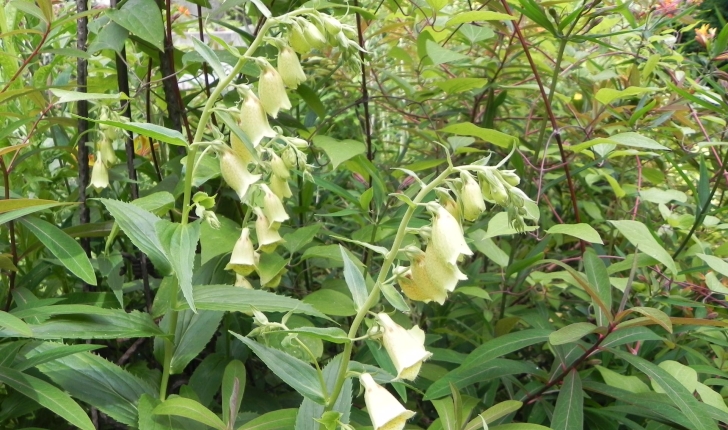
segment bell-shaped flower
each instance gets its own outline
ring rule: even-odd
[[[474,221],[486,210],[485,203],[480,186],[470,173],[466,172],[461,172],[462,188],[460,193],[463,209],[463,217],[469,221]]]
[[[118,163],[118,159],[114,151],[111,141],[105,137],[99,142],[99,151],[101,154],[102,158],[107,166],[111,166]]]
[[[247,169],[247,164],[235,153],[228,146],[223,146],[219,153],[220,165],[220,170],[224,180],[237,194],[241,201],[244,199],[251,185],[258,181],[262,176],[258,174],[251,174]]]
[[[399,402],[388,390],[376,383],[370,374],[365,373],[360,376],[360,381],[365,389],[364,397],[367,410],[373,426],[373,430],[403,430],[407,420],[416,414],[404,408]]]
[[[491,170],[483,171],[481,178],[481,188],[484,198],[488,198],[497,204],[503,206],[507,205],[508,199],[508,194],[500,176],[495,172]]]
[[[239,122],[240,128],[247,136],[254,147],[257,147],[263,137],[274,137],[278,134],[270,127],[266,114],[266,110],[257,96],[250,90],[246,88],[244,90],[244,99],[240,107]]]
[[[256,207],[254,211],[257,217],[255,225],[259,248],[259,250],[265,253],[269,253],[274,251],[278,244],[284,241],[280,235],[277,228],[272,228],[268,219],[260,208]]]
[[[397,379],[415,380],[423,362],[431,357],[433,354],[424,349],[425,333],[417,326],[412,327],[409,331],[405,329],[393,321],[390,316],[385,313],[378,313],[377,318],[383,329],[383,344],[397,371]]]
[[[256,265],[256,253],[254,249],[254,246],[250,238],[250,228],[244,228],[239,239],[235,243],[229,263],[226,265],[225,270],[232,270],[241,275],[246,276],[253,272]]]
[[[245,276],[238,274],[236,274],[236,280],[234,284],[235,287],[238,287],[246,289],[254,289],[252,285],[245,277]]]
[[[92,168],[91,176],[90,181],[90,185],[98,189],[102,189],[109,186],[109,176],[107,168],[102,157],[101,152],[97,152],[96,158]]]
[[[265,184],[261,184],[260,187],[264,194],[263,201],[263,212],[269,221],[271,226],[276,228],[283,222],[284,222],[290,218],[286,211],[280,198]]]
[[[277,62],[277,69],[285,85],[290,88],[294,89],[298,87],[298,85],[306,80],[306,76],[295,51],[289,45],[284,45],[279,51]]]
[[[271,190],[275,194],[281,199],[289,198],[293,196],[287,179],[284,179],[274,174],[271,177],[269,186]]]
[[[231,133],[230,138],[231,147],[234,152],[239,156],[246,165],[254,162],[255,159],[253,154],[243,142],[235,133]]]
[[[411,262],[410,272],[398,277],[398,281],[403,292],[412,300],[427,302],[432,301],[442,304],[447,298],[447,294],[455,289],[458,281],[467,279],[466,275],[461,272],[456,265],[443,260],[430,244],[425,252],[415,248],[406,250]]]
[[[420,272],[419,279],[415,282],[411,268],[400,267],[395,269],[402,269],[396,277],[396,280],[404,294],[410,299],[416,301],[428,302],[433,301],[443,304],[447,297],[447,291],[436,286],[430,282],[429,278],[424,272]],[[414,267],[415,262],[412,263]]]
[[[438,187],[434,189],[439,203],[457,220],[459,220],[461,216],[460,206],[452,197],[447,189]]]
[[[468,255],[474,254],[469,248],[465,241],[461,225],[444,207],[434,202],[430,202],[427,207],[433,214],[433,221],[430,247],[435,251],[440,254],[442,260],[454,265],[461,254]]]
[[[273,118],[277,118],[280,109],[291,109],[291,104],[287,94],[283,80],[281,76],[276,69],[272,67],[268,61],[264,59],[257,59],[261,69],[258,85],[258,97],[266,112]]]

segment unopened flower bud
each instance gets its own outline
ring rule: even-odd
[[[291,104],[287,94],[283,80],[281,76],[276,69],[271,66],[265,59],[259,59],[258,61],[261,66],[261,72],[258,84],[258,96],[266,112],[273,118],[277,118],[280,109],[291,109]]]
[[[193,202],[197,204],[205,209],[212,209],[215,204],[215,196],[210,196],[205,192],[199,191],[194,194],[192,198]]]
[[[239,239],[236,242],[229,263],[226,265],[225,270],[234,270],[238,275],[246,276],[253,272],[256,264],[256,253],[252,242],[250,238],[250,232],[249,228],[244,228]]]
[[[257,147],[263,137],[276,137],[276,132],[270,126],[262,102],[250,90],[246,89],[243,102],[240,107],[240,113],[239,122],[241,130],[244,132],[254,147]],[[240,147],[244,147],[240,141]]]
[[[423,362],[433,355],[424,349],[425,333],[416,325],[408,331],[396,323],[385,313],[378,313],[377,318],[383,329],[383,344],[397,371],[397,379],[415,380]]]
[[[102,157],[101,152],[97,152],[96,158],[93,166],[90,180],[90,184],[94,187],[98,189],[102,189],[109,186],[109,176],[107,168],[103,161]]]
[[[264,192],[263,205],[263,212],[270,223],[270,226],[276,227],[290,218],[286,211],[280,198],[265,184],[261,184],[260,189]]]
[[[403,430],[407,420],[416,414],[404,408],[391,393],[383,387],[376,383],[370,374],[365,373],[360,376],[360,381],[365,389],[365,404],[374,430]]]
[[[296,149],[290,147],[286,147],[286,149],[282,152],[281,156],[285,166],[289,169],[297,168],[298,157]]]
[[[262,287],[273,289],[277,288],[280,284],[282,277],[287,271],[287,269],[283,268],[282,270],[271,279],[265,283],[261,284]]]
[[[300,20],[301,24],[303,28],[303,33],[308,44],[315,49],[321,49],[326,46],[326,39],[317,26],[310,22],[305,20]]]
[[[323,13],[319,15],[319,18],[323,24],[327,32],[332,35],[336,35],[337,33],[341,32],[342,28],[341,22],[335,18],[329,15]]]
[[[514,170],[503,170],[498,172],[503,180],[510,185],[514,187],[518,186],[520,183],[520,177],[516,174]]]
[[[301,150],[307,149],[309,146],[309,144],[307,140],[296,137],[290,137],[292,138],[288,138],[288,142],[293,145],[296,149]]]
[[[306,76],[295,51],[287,45],[286,45],[279,50],[277,65],[279,73],[285,85],[290,88],[294,89],[298,87],[298,85],[306,80]]]
[[[515,187],[513,187],[508,190],[509,196],[509,200],[514,206],[518,208],[522,208],[525,204],[525,200],[530,200],[526,194],[521,190]]]
[[[302,55],[310,52],[312,48],[308,41],[306,39],[304,35],[303,29],[298,21],[294,21],[291,26],[290,31],[288,35],[288,40],[290,45],[294,50],[296,52]]]
[[[276,228],[272,228],[269,221],[261,209],[256,207],[254,211],[257,217],[255,225],[259,248],[262,252],[267,253],[274,251],[278,244],[284,241]]]
[[[457,220],[459,220],[461,216],[460,206],[451,196],[447,189],[438,187],[434,189],[439,203]]]
[[[281,178],[275,174],[271,176],[269,187],[280,199],[284,199],[292,197],[292,193],[287,179]]]
[[[229,147],[225,147],[219,154],[220,164],[220,170],[224,180],[237,194],[242,202],[251,185],[258,181],[262,175],[251,174],[247,169],[246,163],[235,153]]]
[[[271,167],[273,174],[279,176],[280,178],[287,179],[290,177],[289,167],[286,164],[277,154],[273,153],[271,156],[271,162],[270,160]]]
[[[508,199],[508,195],[504,186],[499,176],[496,176],[497,172],[491,171],[493,170],[489,170],[484,173],[484,178],[488,183],[490,189],[492,200],[497,204],[503,206],[507,205]]]
[[[118,159],[114,151],[111,141],[104,137],[99,143],[99,151],[105,164],[108,166],[112,166],[118,163]]]
[[[485,210],[485,204],[479,184],[475,180],[470,173],[463,171],[461,174],[462,184],[461,195],[461,199],[463,206],[463,217],[469,221],[475,221]]]

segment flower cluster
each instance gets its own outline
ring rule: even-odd
[[[97,189],[102,189],[109,186],[109,178],[108,169],[119,162],[114,151],[113,143],[118,137],[119,132],[117,128],[100,123],[99,127],[102,132],[101,139],[97,142],[94,162],[91,173],[90,184]],[[105,120],[109,120],[109,109],[103,106],[98,119]]]

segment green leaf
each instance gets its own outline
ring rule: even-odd
[[[457,420],[455,416],[455,408],[453,404],[453,400],[450,396],[444,399],[432,400],[432,403],[436,410],[443,430],[459,430]]]
[[[256,270],[260,277],[260,281],[261,285],[265,285],[276,277],[290,262],[290,260],[285,259],[278,254],[274,253],[268,254],[264,253],[260,257]]]
[[[31,325],[33,336],[38,339],[113,339],[135,337],[148,337],[164,335],[149,314],[136,311],[128,313],[123,310],[112,310],[108,309],[101,312],[86,313],[82,312],[60,312],[56,313],[63,316],[53,317],[41,323]],[[46,318],[48,309],[64,306],[59,304],[58,306],[39,307],[27,309],[24,313],[34,318]],[[101,309],[93,306],[75,305],[65,305],[69,306]]]
[[[131,122],[126,122],[107,120],[100,120],[75,116],[78,118],[82,118],[92,122],[117,127],[141,135],[149,137],[161,142],[179,146],[187,146],[187,141],[184,136],[178,131],[161,126],[149,123]],[[148,0],[140,0],[144,1]]]
[[[562,383],[553,413],[551,424],[551,430],[582,430],[584,426],[584,415],[583,411],[584,393],[583,395],[581,380],[577,371],[572,369]]]
[[[356,314],[355,306],[351,298],[345,294],[335,290],[329,289],[321,289],[309,294],[302,301],[311,306],[323,314],[335,316],[352,316]]]
[[[701,259],[713,270],[719,273],[725,277],[728,277],[728,262],[722,259],[715,256],[698,253],[694,254]]]
[[[126,100],[129,98],[126,94],[120,93],[116,94],[96,93],[89,93],[73,91],[70,91],[54,88],[49,89],[49,91],[59,98],[55,103],[66,103],[84,100]]]
[[[298,228],[292,232],[285,235],[283,237],[285,241],[283,245],[289,252],[294,253],[300,250],[314,239],[321,227],[322,224],[316,223],[304,227]]]
[[[252,0],[250,1],[254,4],[261,14],[267,18],[271,18],[272,15],[270,11],[266,5],[260,0]]]
[[[327,114],[327,111],[324,105],[321,101],[316,91],[312,89],[304,84],[300,84],[296,89],[296,91],[306,103],[309,108],[321,119],[326,118]]]
[[[643,307],[634,307],[621,312],[621,319],[622,318],[630,313],[636,312],[643,315],[661,326],[668,332],[672,333],[673,329],[671,321],[667,314],[660,310],[655,308]]]
[[[478,10],[480,11],[458,12],[453,18],[449,19],[446,25],[448,27],[479,21],[498,21],[515,20],[516,18],[511,15],[503,13],[490,11],[486,11]]]
[[[634,393],[644,393],[652,391],[638,376],[626,376],[598,365],[595,366],[599,372],[607,385],[625,390]]]
[[[410,309],[403,297],[394,287],[391,283],[384,283],[380,285],[380,289],[386,300],[396,309],[402,312],[409,313]]]
[[[449,94],[457,94],[476,89],[480,89],[489,83],[487,78],[453,78],[443,81],[434,82],[434,85]]]
[[[173,417],[167,416],[154,415],[153,412],[154,408],[162,402],[157,398],[152,397],[148,394],[143,394],[140,398],[138,404],[138,429],[143,430],[176,430],[183,427],[178,425]]]
[[[698,383],[698,375],[696,370],[673,360],[667,360],[660,362],[658,366],[666,371],[686,388],[688,392],[693,393],[696,391]],[[652,385],[654,390],[659,393],[663,393],[665,392],[655,380],[652,380]]]
[[[510,360],[499,358],[467,365],[465,364],[441,377],[432,384],[425,393],[424,400],[430,400],[439,398],[445,396],[450,393],[450,383],[461,389],[470,385],[509,375],[528,374],[536,374],[544,372],[530,362]]]
[[[368,292],[364,278],[360,270],[352,261],[343,246],[339,245],[342,258],[344,265],[344,277],[357,309],[360,310],[367,300]]]
[[[163,51],[164,30],[161,12],[154,0],[127,0],[119,10],[107,9],[107,16],[113,21],[125,28],[145,41],[148,42],[161,51]]]
[[[475,364],[484,362],[514,352],[532,345],[548,341],[551,330],[533,329],[529,329],[510,333],[487,341],[471,352],[461,367],[466,368]]]
[[[226,367],[224,373],[221,390],[222,400],[222,410],[223,420],[227,426],[234,424],[242,401],[245,389],[247,375],[245,365],[240,361],[235,359],[230,361]]]
[[[612,101],[628,97],[664,90],[664,88],[648,87],[636,87],[632,86],[623,90],[619,90],[608,88],[602,88],[596,92],[595,99],[605,105],[611,103]]]
[[[105,25],[97,35],[94,40],[88,48],[87,52],[92,55],[104,49],[110,49],[116,52],[120,52],[125,47],[125,43],[129,36],[129,31],[120,25],[110,20],[107,25]]]
[[[22,217],[26,215],[45,210],[54,207],[64,204],[62,203],[56,203],[58,202],[41,205],[28,207],[21,209],[15,210],[0,214],[0,225],[4,224],[8,222]]]
[[[439,44],[431,40],[427,40],[425,44],[427,54],[435,66],[462,60],[464,59],[468,59],[469,57],[465,55],[440,46]]]
[[[496,426],[489,429],[490,430],[550,430],[549,428],[541,425],[528,423],[511,423],[509,424],[505,424]]]
[[[38,370],[44,374],[74,397],[95,407],[118,422],[131,426],[136,425],[138,418],[136,405],[142,394],[148,394],[155,397],[158,393],[158,388],[141,379],[116,365],[89,352],[83,352],[63,357],[37,366]],[[63,346],[46,342],[32,350],[28,355],[30,357]]]
[[[693,425],[693,429],[698,430],[716,430],[719,428],[714,421],[706,415],[699,412],[701,410],[699,401],[679,382],[666,371],[658,366],[640,357],[618,350],[612,349],[611,352],[623,360],[633,365],[648,376],[659,386],[664,390],[667,395]]]
[[[70,396],[49,383],[35,377],[30,376],[16,370],[4,367],[0,367],[0,382],[10,387],[43,406],[64,419],[73,425],[84,430],[94,430],[95,428],[93,424],[84,411]]]
[[[554,332],[549,335],[549,342],[553,345],[560,345],[574,342],[591,333],[598,327],[590,322],[580,322],[578,323],[570,324]]]
[[[189,310],[179,311],[175,337],[175,347],[170,366],[170,372],[173,374],[181,374],[188,364],[199,355],[215,334],[224,314],[223,312],[215,311],[201,311],[195,314]]]
[[[57,227],[47,222],[37,218],[30,217],[21,220],[24,226],[33,233],[44,246],[72,273],[90,285],[97,285],[96,278],[93,268],[89,259],[82,247],[73,239]]]
[[[237,430],[289,430],[295,426],[297,411],[294,407],[293,409],[282,409],[266,413],[252,420],[238,428]]]
[[[163,274],[168,274],[172,269],[166,255],[165,250],[156,233],[155,226],[161,219],[151,213],[135,205],[116,200],[104,199],[99,199],[105,206],[115,220],[134,245],[147,255],[157,270]]]
[[[198,402],[194,400],[176,396],[168,399],[156,407],[152,412],[156,415],[170,415],[188,418],[214,428],[221,430],[226,430],[226,426],[218,416],[206,408]]]
[[[489,424],[518,410],[523,406],[522,402],[514,400],[506,400],[491,407],[479,415],[479,417],[474,419],[466,425],[465,430],[480,430],[482,427],[482,420],[485,420]]]
[[[179,286],[185,298],[187,303],[192,311],[196,312],[192,288],[192,279],[194,264],[194,259],[200,235],[200,222],[198,221],[188,224],[173,223],[165,220],[160,220],[155,225],[155,231],[179,283]]]
[[[346,343],[350,341],[346,332],[340,328],[334,327],[326,327],[322,328],[316,327],[307,327],[292,328],[287,330],[276,331],[276,333],[297,333],[309,335],[329,342],[341,344]]]
[[[569,235],[588,242],[593,243],[604,244],[598,232],[591,226],[585,223],[580,223],[578,224],[558,224],[551,227],[546,232],[550,234],[562,234]]]
[[[134,200],[130,203],[142,209],[157,215],[162,215],[170,210],[174,209],[175,198],[170,192],[164,191],[160,191]]]
[[[8,328],[13,330],[22,336],[27,337],[32,337],[33,333],[30,327],[23,321],[17,317],[4,311],[0,311],[0,326]]]
[[[290,312],[299,313],[327,319],[327,317],[309,304],[296,299],[261,290],[250,290],[227,285],[206,285],[192,287],[197,308],[203,310],[212,310],[236,312],[250,312],[254,309],[264,312]]]
[[[35,355],[31,358],[16,362],[12,367],[18,371],[23,371],[30,368],[35,367],[41,364],[81,352],[91,351],[105,347],[104,345],[86,344],[78,344],[74,345],[64,345]]]
[[[678,270],[671,256],[656,240],[645,225],[639,221],[625,220],[611,220],[610,223],[619,230],[622,235],[642,252],[652,257],[657,260],[670,270],[673,274],[677,274]]]
[[[588,248],[584,255],[584,268],[587,278],[587,282],[595,287],[596,293],[607,308],[611,310],[612,304],[611,285],[605,264],[597,255],[593,248]],[[594,306],[597,325],[605,327],[608,323],[608,319],[601,308],[596,305]]]
[[[463,123],[452,124],[441,129],[442,132],[454,134],[462,136],[471,136],[479,138],[484,141],[503,148],[509,148],[517,142],[517,138],[499,131],[491,129],[479,127],[469,122],[465,122]]]
[[[633,132],[627,132],[614,135],[607,138],[598,138],[569,147],[570,150],[574,152],[581,152],[598,144],[606,144],[619,145],[650,150],[665,150],[669,151],[670,149],[660,144],[654,140]]]
[[[620,346],[628,343],[652,340],[663,341],[663,338],[656,334],[647,327],[635,327],[619,328],[610,333],[600,346],[603,348]]]
[[[305,397],[317,403],[322,404],[326,403],[316,370],[306,363],[279,350],[268,347],[236,333],[230,332],[246,345],[265,363],[267,367],[283,381]]]
[[[482,253],[492,261],[502,267],[507,267],[509,263],[509,256],[499,247],[496,244],[491,238],[486,237],[486,232],[480,229],[472,232],[468,235],[473,240],[473,244],[478,251]]]
[[[216,76],[221,79],[227,75],[217,55],[207,44],[202,42],[198,38],[194,36],[190,38],[193,44],[195,50],[205,61],[212,69]]]
[[[332,168],[335,169],[342,163],[356,156],[366,152],[366,146],[361,142],[350,139],[340,141],[331,137],[320,135],[318,135],[313,138],[313,144],[317,147],[321,148],[326,154],[332,163]]]
[[[295,418],[295,430],[319,430],[322,428],[320,424],[317,420],[324,414],[324,405],[316,403],[310,399],[304,398],[302,403]],[[342,387],[339,397],[331,409],[335,413],[339,414],[339,421],[345,424],[349,423],[352,401],[352,382],[351,378],[347,378]],[[323,368],[323,378],[327,388],[327,392],[331,393],[338,378],[340,367],[342,363],[342,355],[338,354]],[[293,427],[289,427],[284,430],[288,430]]]
[[[17,210],[38,207],[43,207],[40,210],[55,206],[72,204],[74,203],[69,203],[59,202],[51,200],[19,198],[17,199],[8,199],[0,200],[0,214]]]

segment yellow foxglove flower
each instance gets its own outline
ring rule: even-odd
[[[234,270],[238,275],[247,276],[254,270],[256,263],[256,253],[252,242],[250,238],[250,228],[244,228],[233,249],[229,263],[226,265],[225,270]]]
[[[319,18],[323,23],[326,30],[329,34],[334,35],[338,33],[342,30],[342,25],[340,21],[333,17],[329,15],[325,14],[319,14]]]
[[[392,394],[383,387],[376,383],[370,374],[365,373],[360,376],[360,380],[365,389],[364,397],[367,410],[373,425],[374,430],[403,430],[407,420],[416,414],[404,408]]]
[[[235,133],[230,133],[231,146],[232,150],[239,156],[246,165],[254,162],[255,160],[252,153],[248,149],[244,143],[239,139]]]
[[[281,199],[289,198],[293,196],[287,179],[284,179],[274,174],[271,176],[270,183],[270,189]]]
[[[501,177],[505,182],[514,187],[518,186],[520,182],[520,177],[516,174],[514,170],[501,170],[503,171],[499,171],[499,173]]]
[[[111,141],[104,137],[99,144],[99,151],[101,154],[105,164],[109,167],[118,163],[118,159],[114,151]]]
[[[290,88],[294,89],[298,87],[298,85],[306,80],[306,76],[295,51],[286,44],[284,47],[280,48],[277,61],[277,65],[278,71],[285,85]]]
[[[317,26],[310,22],[305,20],[301,20],[300,22],[302,26],[304,36],[309,45],[316,49],[323,49],[326,45],[326,39]]]
[[[437,196],[439,202],[456,220],[460,220],[461,214],[460,205],[452,198],[447,189],[443,188],[435,188],[435,192]]]
[[[269,221],[271,226],[279,227],[280,223],[284,222],[290,218],[286,211],[280,198],[265,184],[261,184],[260,187],[264,193],[263,204],[263,212]]]
[[[466,244],[461,226],[458,220],[453,217],[444,207],[434,202],[429,202],[428,207],[433,214],[433,220],[430,247],[440,254],[442,260],[454,265],[461,254],[468,255],[472,255],[473,253]]]
[[[454,290],[459,280],[464,280],[468,277],[462,273],[456,265],[443,260],[440,254],[434,250],[433,246],[429,245],[425,252],[418,249],[408,251],[411,261],[410,271],[398,279],[402,291],[412,300],[427,302],[434,301],[443,305],[448,293]]]
[[[101,152],[97,152],[96,158],[91,173],[90,184],[97,189],[101,189],[105,188],[109,186],[109,177],[107,168],[103,161]]]
[[[291,104],[286,92],[285,86],[281,75],[264,59],[257,60],[261,66],[261,72],[258,84],[258,97],[266,112],[273,118],[277,118],[280,109],[291,109]]]
[[[266,111],[260,100],[249,89],[245,89],[244,100],[240,107],[239,123],[241,129],[249,139],[254,147],[257,147],[263,137],[276,137],[276,132],[270,126],[266,115]]]
[[[438,287],[431,283],[429,278],[424,271],[424,269],[420,269],[419,275],[416,282],[414,278],[412,269],[407,269],[397,277],[397,281],[403,293],[410,299],[416,301],[428,302],[433,301],[443,304],[447,297],[447,291]],[[415,263],[413,261],[413,268]]]
[[[461,172],[462,187],[461,192],[461,197],[463,208],[463,217],[469,221],[475,221],[486,209],[480,186],[470,173],[466,172]]]
[[[269,221],[261,209],[256,207],[254,211],[257,216],[255,225],[259,248],[262,252],[267,253],[273,252],[279,243],[284,241],[280,235],[277,228],[272,228]]]
[[[237,194],[242,202],[251,185],[258,181],[262,175],[252,174],[247,170],[247,164],[235,153],[227,147],[220,151],[219,157],[220,161],[220,170],[224,180]]]
[[[417,325],[408,330],[395,323],[386,313],[378,313],[377,318],[383,329],[383,344],[398,373],[397,379],[415,380],[423,362],[433,355],[424,349],[425,334]]]
[[[490,196],[495,203],[502,206],[506,205],[508,201],[508,194],[502,181],[500,175],[496,172],[489,170],[483,173],[484,182],[487,182],[490,194]],[[484,197],[488,198],[487,197],[484,192]]]

